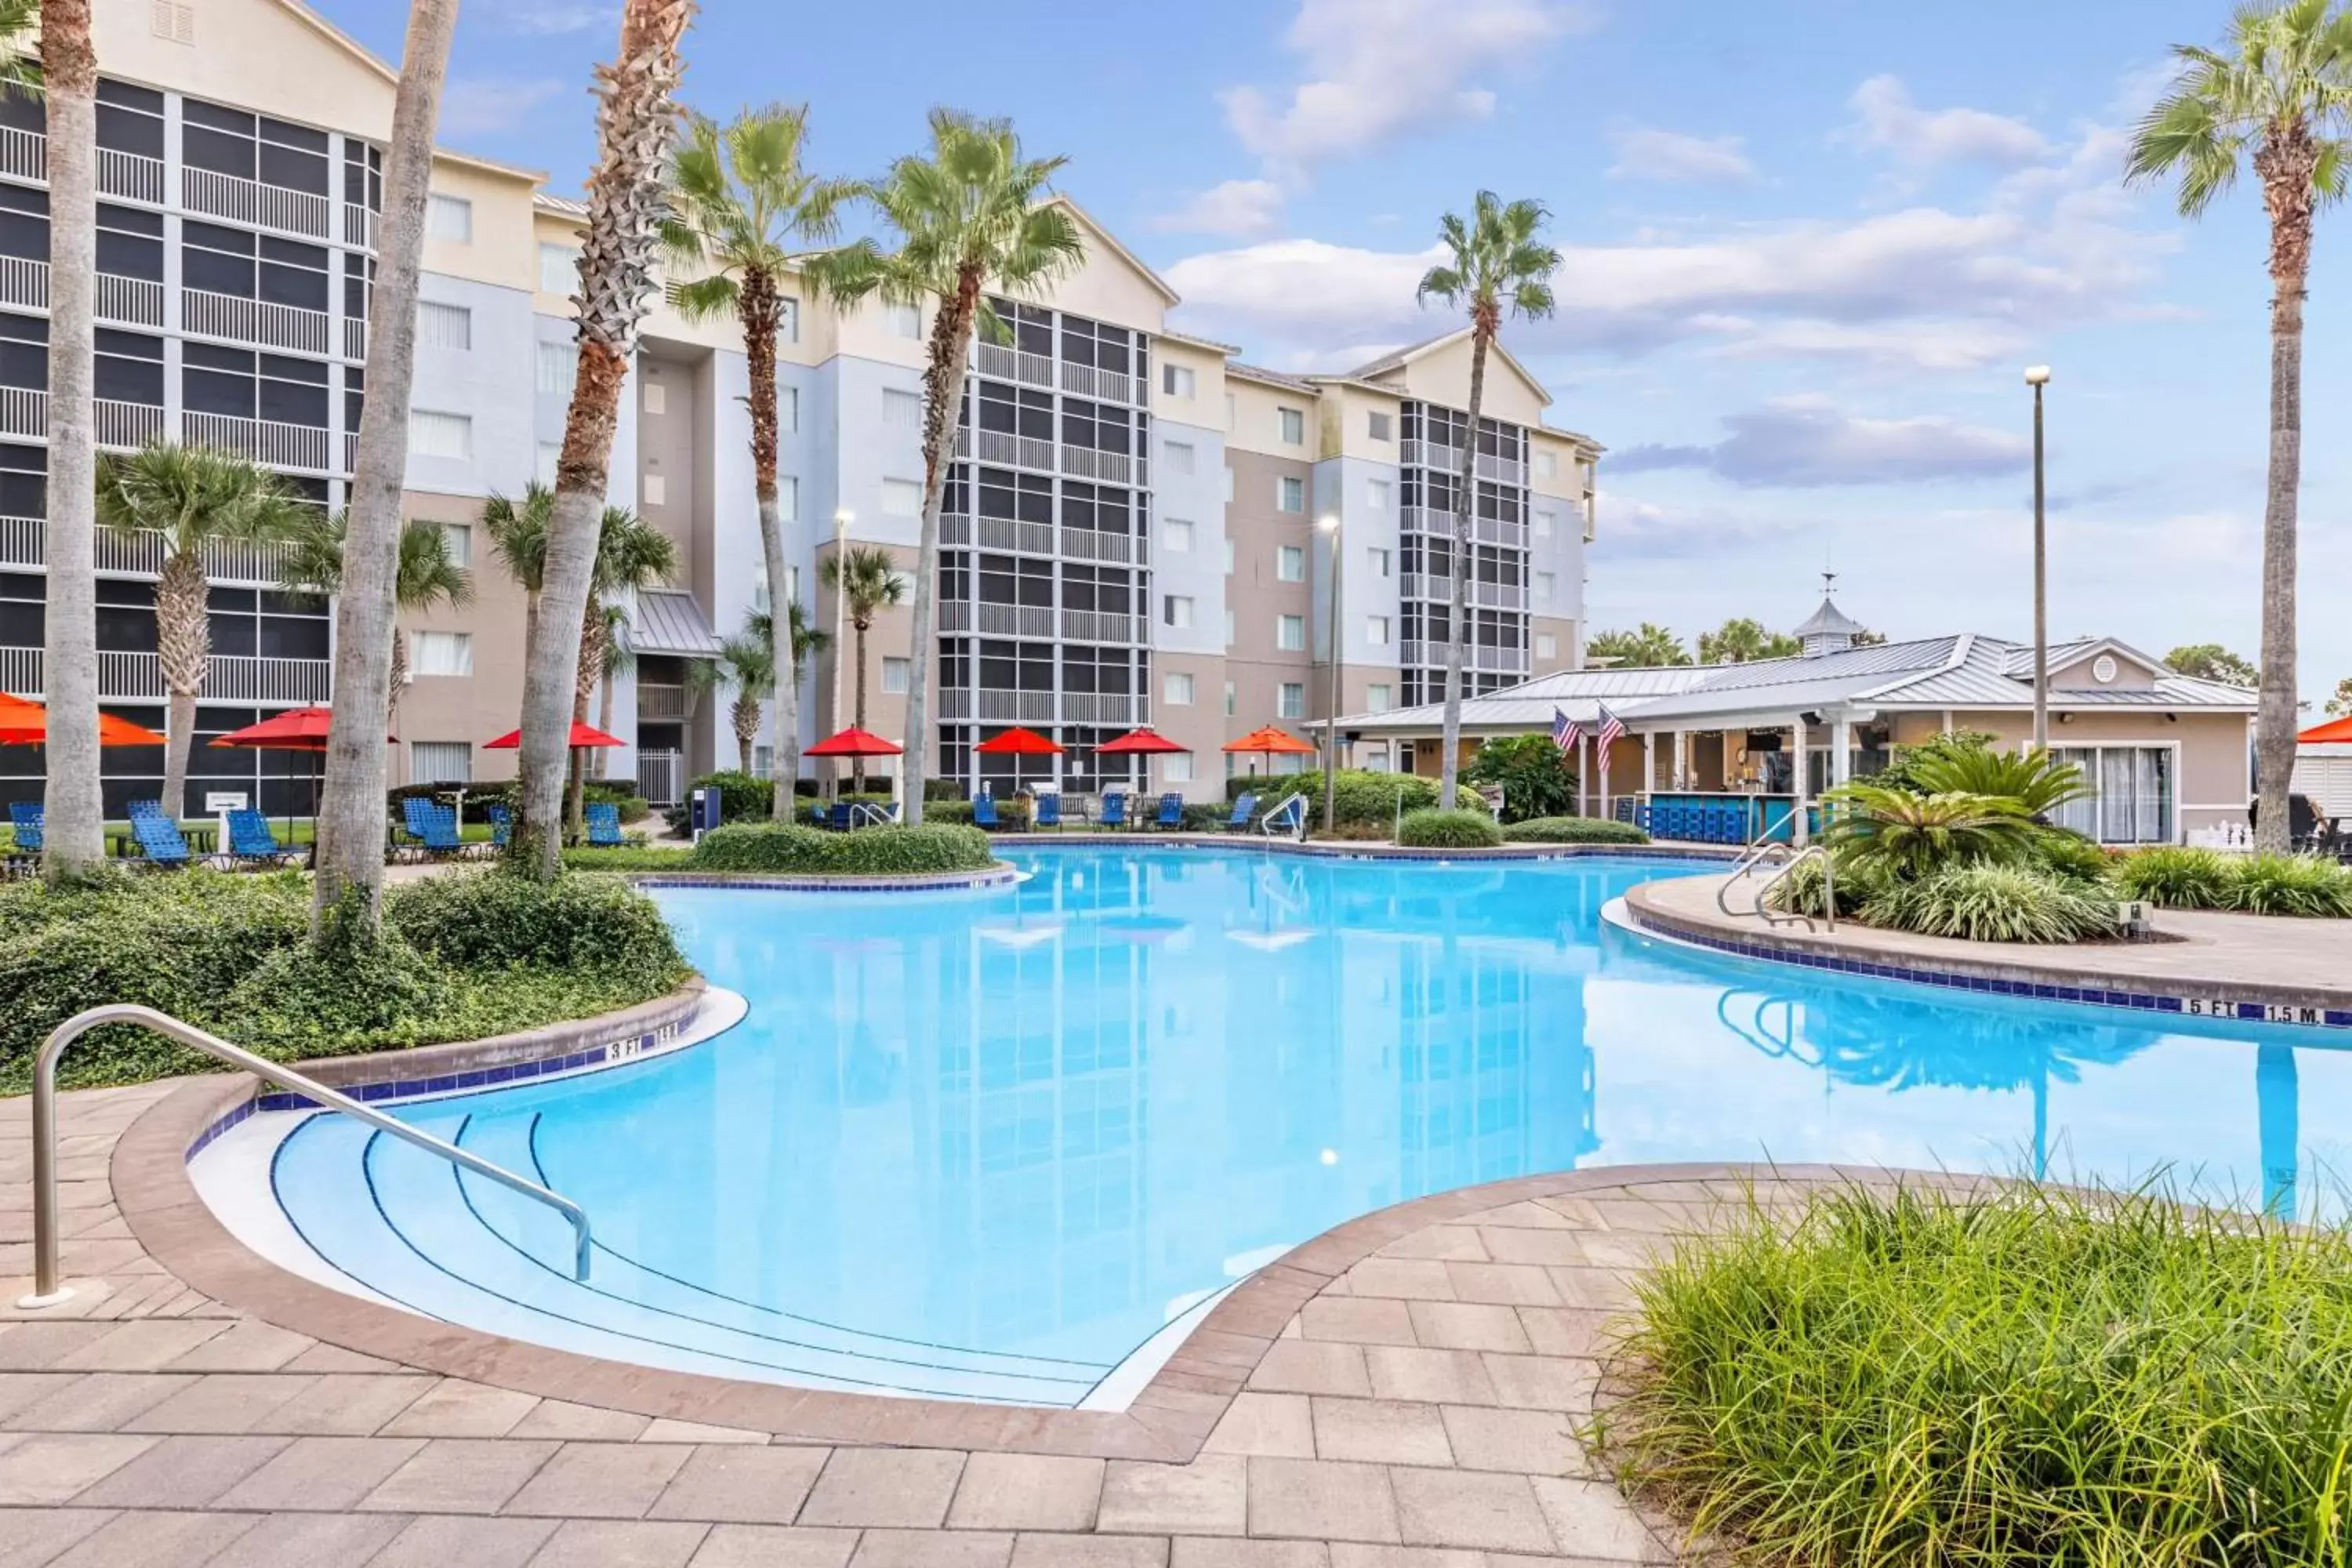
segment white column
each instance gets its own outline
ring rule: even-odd
[[[1690,785],[1687,772],[1685,742],[1687,733],[1677,729],[1674,735],[1672,787],[1676,790],[1688,789]]]
[[[1578,815],[1588,816],[1592,815],[1590,809],[1594,782],[1591,759],[1596,749],[1591,736],[1587,734],[1580,738],[1580,783],[1578,799]]]
[[[1654,732],[1646,732],[1643,735],[1643,789],[1646,794],[1656,790],[1655,763],[1655,736]]]
[[[1831,777],[1832,787],[1841,786],[1851,781],[1852,728],[1850,719],[1842,713],[1831,723]]]
[[[1800,847],[1809,842],[1808,807],[1809,804],[1809,760],[1807,751],[1807,727],[1800,715],[1791,721],[1791,743],[1794,751],[1792,840]]]

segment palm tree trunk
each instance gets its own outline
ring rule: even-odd
[[[583,616],[587,606],[621,394],[652,288],[657,223],[667,210],[663,170],[676,129],[672,96],[682,68],[677,44],[696,11],[694,0],[625,0],[616,59],[597,70],[599,159],[589,183],[589,216],[579,268],[578,372],[559,458],[541,586],[542,613],[536,617],[526,655],[520,790],[520,817],[511,839],[510,865],[541,880],[553,880],[559,870],[566,732],[573,704]]]
[[[333,707],[314,860],[312,940],[330,938],[339,926],[373,932],[383,879],[386,803],[387,749],[383,721],[392,700],[391,663],[409,404],[415,367],[415,303],[437,112],[457,10],[457,0],[413,0],[388,153],[356,470],[352,483],[337,610]]]
[[[2285,158],[2278,167],[2263,168],[2273,233],[2270,266],[2273,281],[2269,452],[2262,574],[2261,665],[2256,740],[2259,793],[2254,847],[2260,851],[2286,852],[2292,840],[2291,790],[2297,747],[2297,632],[2296,611],[2303,323],[2312,233],[2311,165],[2302,158]],[[2258,154],[2258,169],[2269,160]]]
[[[960,278],[956,295],[941,299],[933,327],[927,363],[924,442],[926,481],[912,606],[908,685],[905,712],[904,821],[912,826],[922,822],[929,745],[929,687],[941,518],[973,327],[982,280],[976,269],[966,268]]]
[[[576,668],[572,720],[584,723],[596,684],[601,678],[604,639],[608,633],[600,605],[592,592],[583,622]],[[567,837],[573,842],[584,842],[584,786],[586,775],[586,753],[584,748],[572,747],[569,760],[568,790],[566,807]]]
[[[49,440],[46,535],[47,593],[43,687],[47,707],[43,872],[52,885],[86,877],[104,864],[96,641],[93,407],[97,65],[91,41],[91,0],[47,0],[41,11],[40,58],[47,89],[50,229]]]
[[[612,672],[608,671],[602,676],[598,711],[598,728],[607,733],[612,733],[615,717],[616,695]],[[605,763],[610,748],[599,748],[595,754],[594,775],[600,782],[610,775]]]
[[[166,559],[158,578],[155,598],[159,670],[168,693],[167,746],[163,803],[165,813],[176,819],[185,812],[185,784],[198,698],[204,684],[209,655],[208,590],[201,556],[177,551]]]
[[[862,731],[867,726],[866,685],[867,663],[867,633],[871,624],[870,617],[853,616],[855,659],[854,673],[854,725]],[[854,759],[853,793],[865,793],[864,757]]]
[[[775,350],[779,309],[774,279],[764,268],[749,269],[739,292],[739,319],[742,324],[750,388],[751,443],[762,559],[769,586],[772,656],[778,675],[774,686],[775,747],[771,795],[771,820],[788,823],[793,816],[800,758],[797,667],[778,498],[778,401]],[[751,772],[751,742],[743,742],[743,772]]]
[[[399,708],[407,680],[409,663],[409,648],[405,632],[395,626],[393,636],[389,679],[389,698],[386,709],[388,732],[395,736],[398,731]]]
[[[761,716],[759,699],[747,694],[737,697],[730,710],[730,720],[739,749],[739,770],[747,776],[753,771],[753,754]]]
[[[1441,808],[1454,810],[1457,799],[1462,702],[1468,626],[1467,606],[1475,500],[1475,465],[1489,331],[1482,322],[1475,324],[1467,432],[1459,469],[1452,570],[1441,763]]]

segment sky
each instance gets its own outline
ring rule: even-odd
[[[704,0],[681,96],[712,115],[773,100],[812,106],[811,163],[829,174],[870,174],[919,144],[932,104],[1011,118],[1031,153],[1067,156],[1059,183],[1184,296],[1171,326],[1242,345],[1250,361],[1291,370],[1341,370],[1452,325],[1413,301],[1442,216],[1483,188],[1543,202],[1562,261],[1552,320],[1507,324],[1504,340],[1555,395],[1548,419],[1605,445],[1587,604],[1594,631],[1654,620],[1689,637],[1738,614],[1786,629],[1811,613],[1829,568],[1847,612],[1890,635],[2031,634],[2032,404],[2022,368],[2047,363],[2052,635],[2113,635],[2153,653],[2203,641],[2256,654],[2268,394],[2266,226],[2251,184],[2189,224],[2162,189],[2123,185],[2126,132],[2168,80],[2171,45],[2216,41],[2223,0],[1975,0],[1964,7],[1853,0],[1191,0],[1180,6],[1038,0],[898,0],[886,12],[761,0]],[[441,127],[445,144],[548,171],[558,192],[576,192],[594,150],[588,71],[614,47],[611,0],[466,0]],[[2322,216],[2306,324],[2299,686],[2317,700],[2352,674],[2352,210]],[[402,9],[383,0],[311,0],[365,43],[396,58]]]

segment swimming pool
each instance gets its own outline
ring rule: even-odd
[[[1708,869],[1710,864],[1622,857],[1457,865],[1076,843],[1009,853],[1029,876],[999,890],[857,895],[668,888],[656,893],[702,972],[751,1002],[740,1026],[677,1054],[562,1080],[413,1104],[403,1115],[583,1203],[600,1244],[588,1283],[570,1279],[570,1232],[557,1216],[342,1117],[312,1115],[275,1146],[268,1180],[302,1241],[351,1282],[410,1309],[522,1339],[662,1367],[842,1388],[1071,1405],[1114,1397],[1113,1369],[1164,1327],[1283,1251],[1350,1216],[1436,1189],[1570,1166],[1683,1160],[1838,1161],[2132,1181],[2166,1169],[2207,1193],[2308,1205],[2342,1153],[2352,1054],[2282,1029],[1962,994],[1744,962],[1647,942],[1601,924],[1601,907],[1640,880]]]

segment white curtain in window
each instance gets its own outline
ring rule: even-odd
[[[462,783],[470,781],[471,743],[465,742],[417,742],[412,743],[412,778],[418,783]]]

